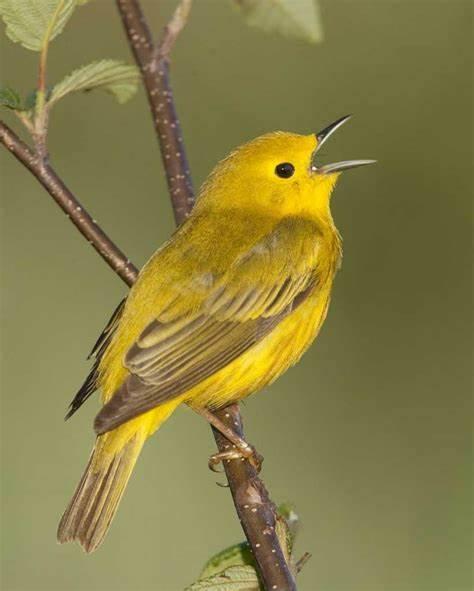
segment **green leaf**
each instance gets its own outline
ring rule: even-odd
[[[84,66],[74,71],[54,86],[50,97],[49,104],[53,104],[71,92],[88,91],[95,89],[100,89],[110,93],[116,98],[119,103],[123,103],[130,99],[135,93],[137,89],[139,77],[138,69],[134,66],[128,65],[116,60],[100,60]]]
[[[215,575],[232,566],[245,565],[254,566],[254,562],[253,557],[247,542],[243,542],[229,547],[218,553],[209,559],[205,565],[200,575],[200,579],[208,578]]]
[[[280,505],[277,509],[277,518],[275,530],[286,561],[295,576],[296,574],[295,562],[292,555],[295,538],[298,529],[299,517],[290,503],[287,502]]]
[[[258,579],[255,568],[248,566],[234,566],[226,569],[217,575],[200,580],[185,589],[185,591],[260,591],[261,588]]]
[[[284,35],[313,43],[322,41],[323,34],[319,6],[317,0],[234,0],[235,4],[239,7],[246,21],[250,25],[268,32],[276,32]]]
[[[21,101],[20,96],[14,89],[7,87],[0,89],[0,105],[1,105],[14,110],[21,110]]]
[[[0,13],[6,25],[6,34],[12,41],[20,43],[26,48],[35,51],[40,51],[46,39],[50,41],[60,34],[72,14],[76,4],[76,0],[0,0]]]
[[[298,531],[300,518],[296,512],[294,506],[288,502],[284,502],[277,507],[277,512],[280,516],[284,518],[288,527],[290,538],[291,536],[291,546],[293,543]]]

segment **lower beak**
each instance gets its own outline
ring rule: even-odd
[[[333,163],[321,166],[320,167],[312,166],[312,170],[317,172],[321,174],[330,174],[362,166],[376,163],[378,161],[369,159],[363,160],[350,160]]]
[[[317,141],[317,145],[312,158],[311,170],[320,174],[330,174],[370,164],[376,163],[376,160],[349,160],[318,166],[315,161],[317,153],[321,147],[332,134],[347,121],[352,117],[348,115],[337,120],[316,134]]]

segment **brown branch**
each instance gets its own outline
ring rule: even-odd
[[[174,105],[174,101],[169,79],[169,52],[186,21],[190,6],[189,0],[182,0],[164,31],[161,40],[154,46],[150,31],[138,0],[116,0],[129,43],[142,76],[160,146],[176,222],[181,223],[190,213],[195,200],[179,122]],[[225,469],[235,506],[244,531],[255,558],[260,577],[266,590],[296,591],[296,583],[285,558],[275,530],[276,509],[255,469],[246,461],[234,461],[225,464]],[[218,418],[232,428],[240,437],[244,437],[240,412],[237,403],[215,412]],[[225,451],[229,441],[218,432],[213,430],[219,451]]]
[[[296,590],[296,583],[288,565],[276,532],[277,509],[271,500],[263,482],[259,477],[254,467],[247,461],[230,460],[223,463],[236,510],[258,567],[259,574],[265,590],[277,590],[291,591]],[[232,404],[217,412],[218,417],[238,435],[244,437],[243,426],[238,404]],[[229,446],[229,442],[220,432],[213,428],[213,433],[220,451],[226,450]]]
[[[194,195],[189,168],[184,148],[180,124],[175,110],[173,94],[169,80],[169,66],[167,53],[161,58],[155,49],[152,37],[139,3],[135,0],[116,0],[128,40],[137,64],[141,72],[148,99],[156,134],[159,141],[163,163],[173,207],[176,224],[180,224],[189,214],[194,203]],[[167,34],[165,26],[165,40]],[[183,21],[180,31],[184,25]]]
[[[33,175],[43,186],[67,215],[71,221],[86,239],[107,263],[129,286],[133,284],[138,274],[138,270],[134,266],[105,233],[79,202],[57,174],[54,169],[24,143],[4,122],[0,121],[0,141]]]

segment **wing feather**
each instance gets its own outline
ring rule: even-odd
[[[200,307],[182,315],[182,297],[179,306],[179,314],[173,315],[172,305],[166,308],[166,322],[160,313],[143,331],[125,355],[124,364],[130,374],[96,417],[95,428],[98,433],[104,433],[172,398],[179,396],[220,370],[268,335],[278,323],[295,309],[313,289],[317,281],[317,253],[319,236],[312,225],[312,234],[301,232],[292,237],[293,226],[278,228],[243,257],[238,258],[222,276],[212,283]],[[290,240],[299,238],[308,251],[303,259],[306,265],[290,260]]]
[[[114,333],[117,327],[125,305],[126,299],[125,297],[114,311],[109,321],[94,345],[87,359],[93,358],[94,360],[92,367],[83,384],[74,397],[69,406],[65,419],[66,420],[70,418],[98,388],[99,374],[98,370],[102,355],[109,344]]]

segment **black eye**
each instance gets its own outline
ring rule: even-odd
[[[276,166],[275,171],[275,172],[279,177],[284,178],[289,178],[294,174],[295,170],[295,168],[293,164],[286,162],[285,163],[281,163]]]

